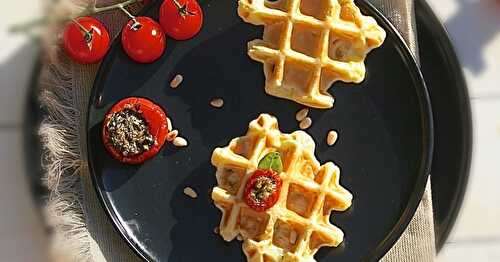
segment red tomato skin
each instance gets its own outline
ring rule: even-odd
[[[176,40],[186,40],[195,36],[201,29],[203,22],[203,12],[200,6],[196,0],[164,0],[160,8],[159,21],[166,34]],[[182,6],[186,5],[187,10],[192,14],[188,14],[183,17],[180,12],[174,1],[175,1]]]
[[[244,194],[244,198],[245,202],[249,207],[258,212],[262,212],[274,206],[278,200],[281,192],[282,181],[278,173],[270,169],[266,170],[258,169],[251,175],[246,184]],[[270,178],[274,180],[276,184],[276,189],[273,194],[266,199],[263,203],[257,203],[251,198],[250,193],[258,177],[262,177],[260,176],[265,176]]]
[[[137,17],[136,20],[143,26],[138,30],[131,29],[135,21],[131,20],[123,27],[121,41],[124,50],[130,58],[139,63],[151,63],[161,57],[166,47],[166,40],[165,35],[160,25],[152,19],[148,17]]]
[[[110,44],[110,37],[108,32],[104,25],[96,19],[91,17],[80,17],[76,19],[83,27],[89,31],[93,31],[91,43],[89,44],[85,41],[84,34],[79,26],[73,22],[68,22],[63,33],[63,45],[64,49],[68,55],[70,57],[75,61],[82,64],[92,64],[101,60],[108,51]]]
[[[161,149],[165,143],[166,137],[169,132],[167,125],[167,116],[164,110],[160,106],[145,98],[135,97],[130,97],[124,99],[113,105],[107,113],[103,122],[102,131],[102,140],[105,147],[108,152],[112,157],[121,162],[127,164],[140,164],[156,155]],[[148,150],[141,154],[133,156],[123,156],[121,152],[115,149],[108,140],[109,136],[106,128],[107,124],[111,118],[111,115],[124,109],[127,104],[132,104],[134,105],[139,104],[142,115],[148,123],[150,132],[157,142]]]

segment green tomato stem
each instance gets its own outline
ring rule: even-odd
[[[34,19],[29,21],[18,24],[12,26],[9,31],[12,33],[25,33],[30,31],[34,28],[49,24],[66,22],[79,17],[92,15],[109,11],[122,8],[143,1],[141,0],[127,0],[122,2],[106,6],[97,7],[95,2],[89,6],[83,9],[79,12],[70,16],[53,16],[47,15],[40,17]]]

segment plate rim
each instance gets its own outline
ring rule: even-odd
[[[377,247],[368,254],[369,258],[364,258],[365,261],[377,261],[385,255],[394,245],[404,232],[411,221],[421,201],[430,172],[431,165],[434,146],[434,138],[433,117],[429,94],[421,71],[417,63],[414,55],[410,50],[406,42],[399,32],[386,16],[379,11],[375,6],[366,0],[354,0],[360,9],[368,10],[377,22],[384,25],[398,41],[399,48],[405,61],[415,84],[416,94],[420,108],[423,133],[421,142],[422,150],[421,162],[418,168],[418,172],[412,192],[407,204],[398,220],[386,238],[379,242]],[[120,43],[121,35],[121,31],[113,41],[107,54],[101,63],[97,72],[92,88],[87,107],[86,121],[85,125],[86,137],[87,161],[93,186],[100,204],[114,228],[137,256],[145,261],[155,261],[155,259],[142,250],[139,244],[135,242],[133,238],[128,235],[127,231],[119,220],[111,205],[100,188],[91,158],[91,142],[88,134],[89,130],[90,108],[95,100],[97,93],[97,85],[101,80],[106,72],[109,64],[112,60],[111,51],[117,48],[122,48]],[[157,1],[142,9],[137,16],[144,15],[161,4],[161,1]]]
[[[410,50],[409,46],[401,34],[388,18],[371,3],[366,0],[354,0],[359,4],[364,5],[376,15],[378,19],[376,19],[378,23],[383,22],[392,32],[396,36],[403,47],[404,52],[407,57],[407,64],[415,71],[418,81],[421,85],[421,88],[417,88],[417,95],[423,104],[421,105],[423,121],[422,127],[425,129],[427,125],[428,136],[423,135],[423,139],[422,143],[427,145],[422,154],[428,153],[422,157],[423,162],[420,167],[421,171],[417,178],[413,193],[409,200],[407,205],[403,213],[388,237],[382,241],[372,254],[370,261],[378,261],[389,251],[400,238],[410,223],[420,203],[424,193],[431,169],[434,146],[434,132],[432,108],[428,91],[421,71],[414,54]]]
[[[472,160],[473,146],[473,137],[474,133],[473,128],[471,104],[466,80],[458,57],[449,33],[440,19],[436,15],[432,7],[424,0],[417,0],[415,3],[415,17],[418,26],[418,13],[424,14],[428,19],[423,20],[422,24],[432,25],[436,27],[433,32],[437,32],[435,35],[447,61],[447,65],[451,70],[451,74],[456,79],[455,84],[460,94],[459,104],[462,109],[462,120],[461,125],[464,131],[463,141],[462,164],[458,178],[458,182],[457,189],[450,207],[446,221],[443,221],[444,225],[442,229],[438,228],[436,223],[437,221],[434,216],[435,236],[435,240],[436,252],[439,253],[454,226],[461,209],[466,192],[469,179]]]

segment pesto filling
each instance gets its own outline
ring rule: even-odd
[[[276,188],[276,182],[271,178],[264,176],[262,176],[257,178],[255,183],[250,193],[250,197],[256,202],[259,203],[263,202],[268,198],[275,192]]]
[[[149,127],[147,122],[139,111],[135,111],[129,108],[122,109],[124,110],[112,114],[106,126],[108,133],[110,144],[124,156],[133,156],[141,154],[148,150],[155,144],[155,140],[149,131]]]

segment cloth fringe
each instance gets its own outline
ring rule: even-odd
[[[63,56],[47,65],[41,79],[42,90],[40,96],[40,103],[47,112],[47,116],[41,124],[39,131],[43,146],[42,163],[44,170],[43,181],[49,191],[45,204],[45,215],[47,223],[52,229],[51,250],[51,255],[54,261],[91,261],[90,243],[91,237],[87,229],[83,208],[83,200],[80,176],[82,164],[79,145],[79,129],[80,113],[74,106],[73,88],[71,67]]]
[[[59,262],[74,261],[89,261],[100,260],[102,255],[97,254],[92,232],[88,224],[91,218],[87,218],[86,209],[89,204],[84,192],[86,165],[81,149],[80,127],[82,119],[78,98],[79,88],[89,88],[80,84],[78,76],[81,72],[76,69],[74,64],[64,53],[61,48],[62,24],[54,24],[47,27],[40,38],[44,57],[44,64],[39,81],[40,91],[40,104],[47,113],[39,129],[39,133],[42,143],[42,165],[44,172],[42,180],[47,188],[48,194],[45,200],[44,212],[45,219],[52,232],[50,247],[51,260]],[[62,0],[58,1],[42,0],[46,4],[45,13],[53,15],[57,14],[62,16],[74,13],[94,0]],[[107,14],[98,15],[106,25],[111,34],[115,35],[120,31],[123,24],[127,22],[127,17],[122,15],[111,16]],[[99,5],[116,3],[111,0],[97,0]],[[136,12],[139,6],[130,6],[131,12]]]

